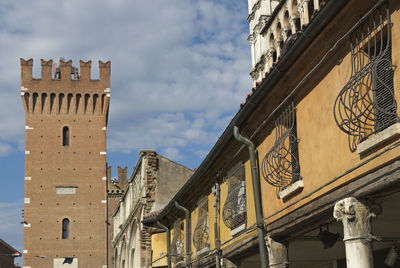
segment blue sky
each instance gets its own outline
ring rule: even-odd
[[[40,78],[40,59],[71,59],[77,67],[79,59],[92,61],[92,76],[98,76],[98,60],[112,60],[111,81],[111,100],[108,133],[108,163],[112,166],[128,166],[130,173],[137,160],[139,149],[153,149],[175,161],[194,169],[199,165],[234,115],[251,87],[250,70],[250,49],[246,39],[248,34],[247,15],[247,1],[205,0],[154,0],[148,1],[126,0],[99,1],[91,0],[73,0],[65,1],[43,0],[32,1],[24,0],[14,1],[0,0],[0,94],[0,166],[2,186],[0,190],[0,237],[22,251],[21,210],[23,206],[24,150],[24,114],[20,98],[20,73],[19,58],[34,58],[34,74]]]

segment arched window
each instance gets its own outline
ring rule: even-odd
[[[63,127],[63,131],[62,142],[63,146],[69,146],[69,128],[66,126]]]
[[[63,218],[62,225],[62,239],[68,239],[69,237],[69,219],[65,218],[64,220]]]

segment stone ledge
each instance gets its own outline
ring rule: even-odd
[[[358,154],[362,154],[387,141],[395,137],[400,135],[400,123],[397,123],[392,125],[384,130],[378,133],[371,136],[366,140],[357,145],[357,147],[356,151]]]
[[[201,249],[196,252],[197,254],[197,256],[199,256],[203,255],[209,251],[210,250],[209,246],[207,246]]]
[[[304,184],[303,180],[298,180],[287,187],[283,190],[279,192],[279,198],[284,200],[300,191],[304,188]]]
[[[230,231],[231,236],[233,236],[239,233],[244,230],[245,230],[245,226],[246,227],[244,223],[243,224],[231,230],[231,233]]]

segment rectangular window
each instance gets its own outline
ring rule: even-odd
[[[389,11],[386,5],[382,5],[360,21],[360,25],[349,34],[352,72],[350,78],[346,85],[340,92],[336,99],[334,107],[334,113],[336,122],[340,129],[349,135],[349,146],[351,151],[356,151],[357,145],[373,134],[380,132],[398,121],[396,102],[394,96],[394,71],[392,61],[391,24]]]

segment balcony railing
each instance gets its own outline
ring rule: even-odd
[[[334,115],[337,124],[342,131],[348,134],[350,151],[355,151],[359,143],[365,140],[371,135],[381,131],[400,120],[397,115],[397,107],[394,95],[394,68],[392,60],[391,29],[392,25],[389,11],[386,5],[382,5],[360,21],[360,25],[349,36],[350,41],[351,63],[351,76],[348,82],[340,92],[336,99],[334,107]]]
[[[265,156],[262,162],[261,171],[263,178],[270,184],[277,187],[278,192],[294,182],[300,179],[300,169],[298,147],[296,112],[293,101],[284,107],[279,117],[275,121],[275,142],[271,149]]]
[[[225,201],[222,213],[224,224],[232,230],[246,223],[246,189],[244,169],[244,166],[241,161],[227,172],[226,178],[228,181],[228,193],[226,201]]]
[[[209,236],[208,211],[208,201],[207,199],[203,201],[202,201],[198,208],[198,219],[193,235],[193,243],[197,251],[201,251],[203,249],[208,247]]]

